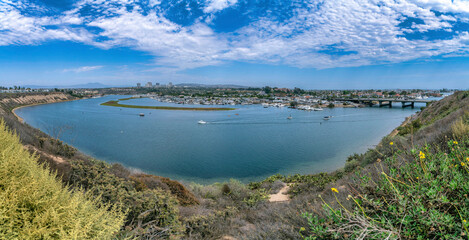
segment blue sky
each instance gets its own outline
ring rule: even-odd
[[[309,0],[301,1],[267,0],[31,0],[0,0],[0,85],[70,85],[93,82],[98,82],[108,85],[134,85],[138,82],[157,82],[221,84],[225,83],[254,86],[298,87],[312,89],[387,88],[469,88],[469,0]]]

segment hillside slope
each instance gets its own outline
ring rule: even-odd
[[[399,128],[399,135],[394,138],[385,138],[378,148],[364,154],[372,164],[355,168],[353,175],[349,175],[329,185],[316,200],[322,208],[317,208],[303,214],[308,220],[308,225],[301,228],[301,233],[309,239],[417,239],[460,239],[468,237],[469,202],[467,198],[469,191],[469,91],[457,93],[431,105],[411,118],[410,122]]]
[[[37,164],[37,157],[33,156],[20,144],[19,138],[6,129],[4,122],[0,120],[0,239],[110,239],[119,231],[124,219],[124,215],[120,210],[101,205],[98,199],[90,200],[91,195],[86,195],[81,192],[73,192],[64,187],[55,177]]]

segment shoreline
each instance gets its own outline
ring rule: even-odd
[[[135,169],[144,173],[156,176],[163,176],[181,182],[196,183],[204,185],[210,185],[219,182],[227,182],[227,179],[215,179],[217,180],[209,179],[185,178],[181,178],[176,176],[154,173],[150,171],[145,170],[126,165],[125,163],[116,162],[122,165],[129,169]],[[37,103],[31,104],[15,107],[11,111],[21,124],[26,124],[23,118],[17,115],[15,111],[22,108],[36,106],[40,105],[57,103],[88,99],[90,98],[77,98],[79,99],[60,100],[60,101]],[[280,174],[286,177],[297,175],[315,175],[320,173],[325,172],[329,174],[333,173],[341,169],[346,165],[342,164],[338,164],[337,166],[326,170],[324,169],[316,172],[304,173],[299,173],[299,172],[288,174]],[[268,174],[264,176],[249,177],[245,179],[235,178],[245,184],[262,181],[267,178],[276,174]],[[381,138],[374,147],[380,145],[382,139],[389,136],[395,136],[394,132],[397,131],[397,128],[406,124],[415,114],[414,112],[413,114],[405,118],[404,121],[389,133]],[[71,146],[86,156],[89,156],[100,161],[106,162],[108,164],[112,164],[112,162],[99,158],[95,157],[90,154],[83,151],[77,148],[76,146],[70,145]],[[50,137],[49,135],[40,129],[37,129],[44,133]],[[363,154],[366,153],[366,150],[361,153]],[[352,155],[351,153],[346,156]]]
[[[121,104],[118,102],[123,101],[124,101],[132,99],[136,99],[135,97],[131,97],[129,98],[123,98],[121,99],[108,101],[100,104],[100,105],[104,106],[117,107],[127,108],[146,109],[165,110],[169,110],[190,111],[227,111],[236,110],[236,108],[220,108],[210,107],[206,108],[194,107],[183,107],[161,106],[149,106],[131,105]]]
[[[57,103],[73,101],[79,100],[81,99],[72,99],[70,100],[62,100],[53,102],[49,102],[39,103],[29,104],[21,106],[16,107],[11,110],[12,114],[17,118],[19,122],[23,124],[25,123],[24,119],[17,115],[15,111],[22,108],[35,106],[40,105],[50,104]],[[84,99],[86,98],[81,98]]]

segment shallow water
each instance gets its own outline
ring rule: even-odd
[[[246,182],[261,179],[277,173],[286,174],[303,174],[334,170],[344,165],[347,156],[353,153],[361,153],[377,144],[381,138],[388,134],[408,116],[419,109],[403,108],[398,104],[393,108],[344,108],[326,109],[320,112],[309,112],[283,108],[264,108],[259,105],[235,106],[238,110],[230,111],[180,111],[137,109],[100,106],[103,102],[123,98],[123,96],[107,96],[101,98],[34,106],[19,109],[15,112],[29,124],[53,136],[61,132],[60,139],[76,147],[81,151],[96,158],[110,162],[119,162],[126,166],[139,169],[145,172],[181,180],[208,183],[227,180],[233,178]],[[150,98],[127,100],[125,104],[143,105],[190,106],[156,102]],[[200,119],[209,123],[203,125],[197,124]],[[335,116],[330,120],[322,120],[328,115]],[[138,113],[144,113],[145,117],[140,117]],[[287,119],[290,113],[293,119]]]

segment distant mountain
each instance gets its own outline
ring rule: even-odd
[[[68,88],[106,88],[115,87],[113,86],[106,85],[96,82],[95,83],[91,83],[72,85],[65,86],[63,85],[43,86],[37,85],[31,85],[21,86],[23,87],[35,89],[42,88],[61,88],[59,89]]]
[[[57,88],[61,89],[76,88],[101,88],[122,87],[136,87],[132,85],[119,86],[115,86],[105,85],[101,83],[95,82],[96,83],[91,83],[72,85],[54,85],[50,86],[34,85],[30,85],[20,86],[22,87],[36,89],[48,89]],[[188,83],[183,83],[179,84],[175,84],[175,86],[182,87],[192,87],[213,88],[249,88],[249,86],[245,86],[230,84],[208,84]]]

